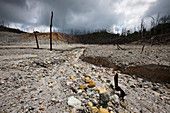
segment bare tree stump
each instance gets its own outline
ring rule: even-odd
[[[146,44],[143,44],[141,52],[142,53],[144,49],[145,45]]]
[[[52,24],[53,14],[53,10],[51,13],[51,18],[50,31],[50,51],[52,51]]]
[[[36,32],[34,32],[36,41],[37,47],[38,50],[39,48],[39,46],[37,37]]]

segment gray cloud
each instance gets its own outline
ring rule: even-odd
[[[40,20],[41,24],[49,25],[50,11],[54,11],[54,22],[56,26],[63,28],[106,28],[110,27],[114,24],[116,24],[119,20],[119,16],[115,15],[114,12],[114,1],[109,0],[103,1],[105,0],[57,0],[57,2],[49,2],[45,0],[44,0],[43,5],[43,7],[47,7],[43,10],[42,8],[41,13]]]
[[[169,15],[170,13],[170,0],[156,0],[158,1],[150,5],[149,9],[146,11],[145,16],[149,16],[147,15],[151,16],[159,14],[163,16],[165,15]]]
[[[53,23],[54,21],[54,26],[58,28],[71,29],[69,28],[78,29],[83,29],[108,28],[112,27],[114,25],[121,25],[125,24],[129,26],[135,26],[136,23],[138,23],[138,18],[140,22],[141,17],[142,18],[149,15],[153,15],[157,13],[168,14],[169,14],[170,8],[170,1],[168,0],[158,0],[154,3],[150,2],[151,1],[137,0],[123,0],[119,1],[115,0],[0,0],[0,21],[3,20],[8,23],[18,23],[23,24],[34,27],[41,26],[49,26],[50,22],[50,14],[52,10],[54,12],[54,16]],[[142,12],[145,6],[149,7],[148,10]]]

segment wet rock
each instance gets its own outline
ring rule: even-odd
[[[100,105],[104,106],[102,107],[107,107],[107,103],[109,102],[110,98],[108,94],[104,93],[102,93],[101,95],[100,93],[99,100]]]
[[[68,98],[68,105],[73,107],[76,108],[80,108],[81,106],[81,101],[76,98],[73,96],[72,96]]]
[[[99,113],[109,113],[109,111],[107,109],[101,108],[99,109]]]

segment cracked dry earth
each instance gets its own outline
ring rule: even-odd
[[[6,49],[1,48],[0,53],[0,113],[27,113],[31,112],[36,113],[69,113],[67,112],[74,113],[116,113],[170,113],[170,101],[169,97],[170,91],[164,84],[156,83],[151,82],[135,76],[131,76],[123,73],[119,73],[119,86],[124,90],[126,94],[124,102],[119,98],[119,92],[114,89],[114,82],[113,80],[114,74],[112,71],[113,69],[94,65],[83,61],[79,58],[87,48],[73,48],[62,50],[54,50],[52,51],[41,49],[40,50],[27,48],[23,49]]]

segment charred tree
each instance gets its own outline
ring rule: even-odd
[[[37,37],[36,32],[34,32],[36,41],[37,47],[38,50],[39,48],[39,46]]]
[[[51,18],[50,31],[50,51],[52,51],[52,24],[53,14],[53,10],[51,13]]]
[[[116,90],[121,92],[120,97],[124,102],[124,96],[126,95],[124,91],[118,86],[118,74],[116,72],[114,79],[115,84],[115,88]]]

